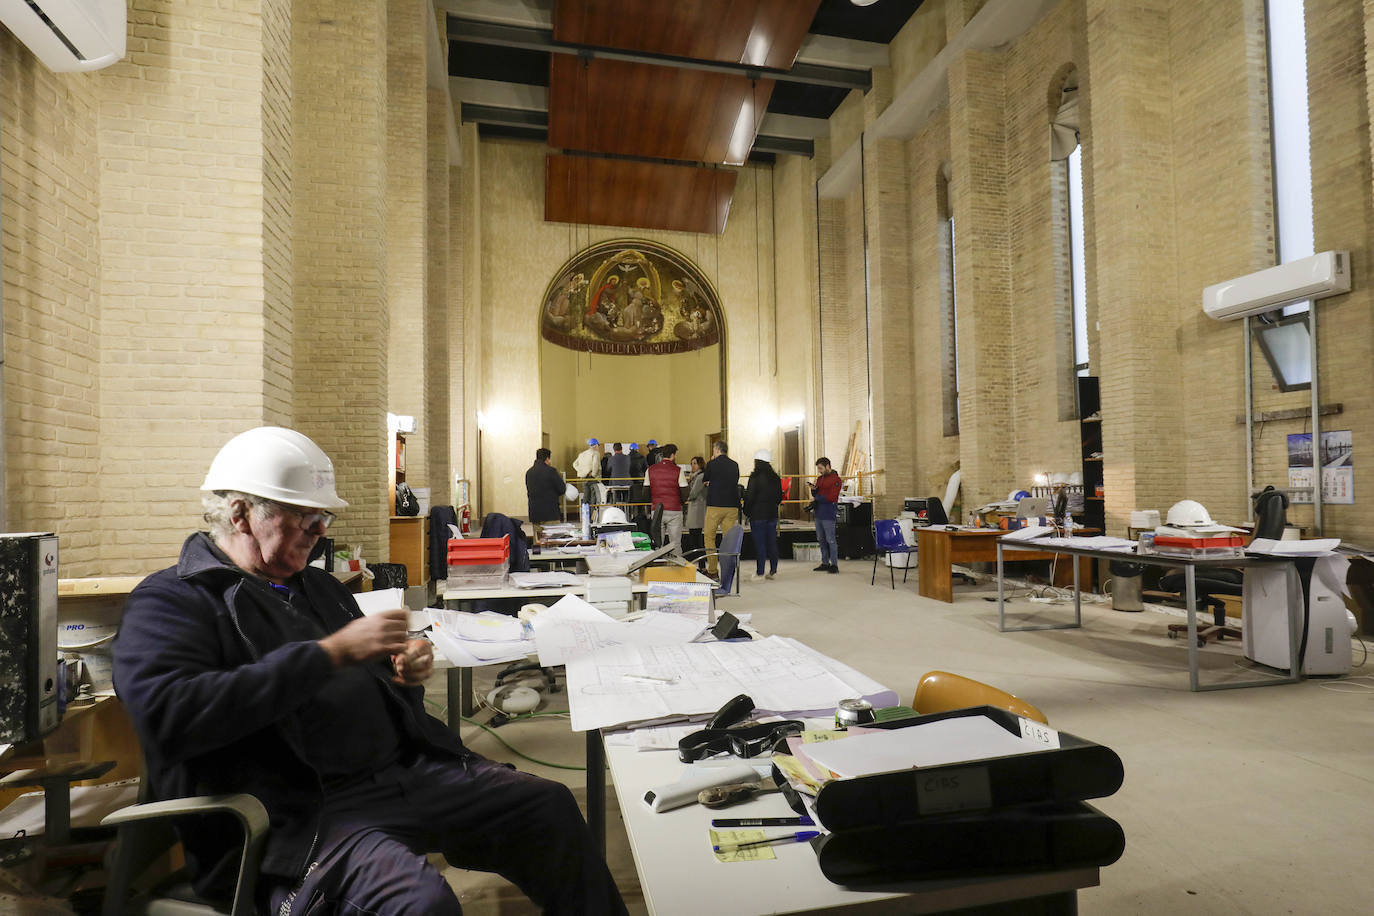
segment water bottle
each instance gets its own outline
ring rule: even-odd
[[[591,536],[590,519],[590,506],[586,501],[582,501],[579,507],[581,527],[581,538],[584,540],[589,540]]]

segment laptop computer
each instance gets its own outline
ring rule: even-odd
[[[1017,518],[1021,519],[1045,517],[1049,514],[1049,499],[1045,497],[1023,497],[1017,504]]]

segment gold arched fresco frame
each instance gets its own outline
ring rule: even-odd
[[[544,336],[544,311],[555,290],[575,269],[579,263],[604,251],[606,254],[627,250],[642,252],[651,251],[682,266],[707,294],[707,301],[718,330],[718,339],[715,345],[719,347],[720,431],[728,438],[728,361],[727,340],[728,330],[720,295],[716,287],[693,259],[670,246],[640,238],[617,238],[588,245],[569,256],[553,273],[539,299],[535,312],[535,333],[540,342],[539,375],[542,400],[543,372],[543,343],[547,342],[555,346],[561,345]],[[646,271],[651,277],[652,291],[656,300],[661,301],[662,280],[655,271]],[[606,273],[604,267],[591,278],[584,277],[587,289],[595,290]],[[584,350],[589,356],[598,355],[596,351]]]

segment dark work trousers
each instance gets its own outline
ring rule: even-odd
[[[428,862],[425,854],[437,851],[456,867],[501,874],[549,914],[623,914],[627,912],[607,867],[597,850],[571,792],[562,784],[520,772],[477,756],[466,760],[421,756],[412,766],[393,765],[359,783],[328,794],[313,868],[294,895],[289,910],[281,910],[295,884],[274,884],[266,874],[259,898],[273,916],[451,916],[461,913],[460,903],[439,870]]]
[[[769,573],[777,573],[779,558],[779,552],[777,535],[778,527],[778,519],[769,520],[750,520],[750,527],[756,555],[756,575],[763,576],[765,572],[765,558],[770,562]]]

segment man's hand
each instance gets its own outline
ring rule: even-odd
[[[366,662],[381,657],[404,652],[406,647],[407,613],[403,608],[376,613],[357,619],[319,641],[319,645],[327,652],[336,667]]]
[[[392,659],[396,674],[393,681],[404,686],[411,686],[423,683],[433,673],[434,661],[433,649],[429,641],[421,638],[409,640],[403,652],[393,655]]]

